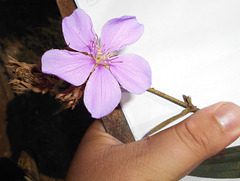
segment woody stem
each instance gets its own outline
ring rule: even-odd
[[[159,91],[154,89],[155,88],[149,88],[147,91],[159,96],[182,107],[185,108],[182,112],[172,117],[161,123],[148,132],[144,137],[147,137],[152,134],[158,131],[163,128],[169,124],[182,117],[186,115],[191,112],[195,113],[195,112],[199,110],[197,107],[192,104],[191,100],[192,99],[188,96],[183,95],[184,102],[177,99],[173,97]]]
[[[147,91],[159,96],[165,99],[178,105],[184,108],[187,108],[188,107],[186,103],[179,100],[173,97],[168,95],[153,88],[149,88]]]

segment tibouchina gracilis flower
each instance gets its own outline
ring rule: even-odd
[[[135,16],[125,16],[118,18],[112,19],[103,26],[100,40],[95,33],[90,17],[81,9],[77,9],[69,16],[64,18],[62,22],[63,35],[68,47],[75,51],[53,49],[45,52],[42,58],[42,72],[55,75],[60,78],[73,85],[78,86],[86,83],[83,100],[86,107],[94,118],[100,118],[112,112],[119,103],[121,98],[121,91],[120,86],[130,92],[136,94],[142,94],[151,86],[151,70],[149,65],[146,60],[139,56],[134,54],[127,54],[117,55],[117,52],[124,48],[124,47],[137,41],[143,33],[144,29],[143,25],[138,23]]]

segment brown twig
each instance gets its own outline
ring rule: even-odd
[[[144,137],[144,138],[149,136],[154,133],[160,130],[171,123],[180,118],[188,114],[189,113],[193,112],[194,113],[199,110],[197,107],[192,104],[191,100],[192,99],[188,96],[183,95],[184,102],[177,99],[173,97],[159,91],[152,88],[148,88],[150,89],[146,90],[165,99],[182,107],[185,108],[182,112],[172,117],[161,123],[149,131]]]

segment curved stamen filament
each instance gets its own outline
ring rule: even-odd
[[[96,62],[96,67],[99,64],[101,64],[105,66],[107,68],[109,68],[109,63],[110,63],[118,57],[115,53],[111,52],[111,51],[113,47],[114,46],[110,47],[112,48],[106,49],[104,44],[101,43],[97,35],[96,36],[92,42],[92,51],[91,56]]]

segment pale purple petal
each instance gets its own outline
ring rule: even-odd
[[[105,49],[108,50],[110,49],[110,52],[118,51],[122,49],[126,46],[131,44],[135,42],[140,38],[144,31],[144,29],[143,25],[138,23],[136,17],[130,16],[123,16],[123,17],[110,20],[104,25],[102,30],[101,39],[102,43],[105,45]]]
[[[81,9],[77,9],[69,16],[64,18],[62,22],[63,35],[68,46],[73,49],[81,52],[85,52],[89,53],[91,52],[92,42],[93,41],[95,37],[95,33],[93,27],[92,22],[89,16]]]
[[[119,103],[121,98],[121,92],[120,87],[118,83],[114,77],[112,75],[108,69],[101,65],[99,65],[91,75],[86,85],[86,86],[84,94],[84,102],[86,107],[91,114],[93,118],[100,118],[107,115],[112,112]]]
[[[46,51],[42,57],[42,72],[44,73],[56,75],[58,77],[68,82],[73,85],[78,86],[84,83],[93,69],[95,62],[92,58],[81,53],[77,52],[72,52],[65,50],[61,50],[53,49],[53,50]]]
[[[137,55],[131,54],[122,54],[124,55],[119,55],[117,59],[113,60],[111,64],[110,65],[110,70],[114,76],[116,78],[123,88],[134,94],[139,94],[143,93],[150,87],[151,83],[151,70],[149,65],[147,61],[141,57]]]

